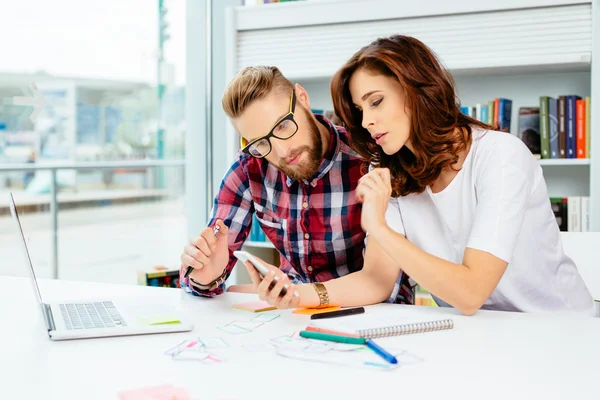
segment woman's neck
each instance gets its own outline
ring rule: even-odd
[[[430,185],[430,188],[433,193],[438,193],[442,191],[449,185],[459,172],[462,168],[465,160],[469,152],[471,146],[468,144],[466,149],[459,153],[458,161],[454,164],[449,167],[444,169],[440,174],[436,180]]]

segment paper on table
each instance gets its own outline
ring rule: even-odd
[[[177,388],[169,384],[156,386],[136,389],[135,389],[119,393],[119,399],[122,400],[189,400],[190,397],[186,390],[181,388]]]

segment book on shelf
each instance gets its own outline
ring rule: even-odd
[[[588,110],[589,96],[584,99],[576,95],[562,95],[555,98],[548,96],[540,96],[540,125],[541,159],[552,159],[565,158],[569,159],[580,158],[589,158],[590,116]]]
[[[586,139],[585,140],[586,144],[585,151],[586,157],[584,157],[590,159],[590,142],[591,128],[590,124],[591,116],[591,99],[588,95],[585,100],[586,101],[585,106],[585,110],[586,130],[585,135]]]
[[[566,120],[565,116],[566,112],[566,96],[562,95],[558,97],[558,118],[559,124],[558,122],[559,134],[559,158],[566,158]]]
[[[586,146],[586,133],[585,135],[586,127],[586,123],[585,110],[586,112],[585,100],[579,99],[576,102],[576,152],[577,150],[576,158],[585,158],[586,152],[585,148]]]
[[[550,148],[550,158],[555,159],[559,158],[559,141],[558,120],[557,99],[552,98],[548,98],[548,121]]]
[[[498,125],[500,131],[510,132],[511,123],[512,107],[512,100],[504,98],[497,98],[494,100],[495,104],[495,110],[497,110],[495,121]]]
[[[516,134],[527,146],[536,157],[541,159],[578,158],[590,158],[590,96],[583,98],[577,95],[562,95],[554,97],[544,95],[539,97],[539,107],[520,107],[518,114],[518,130]],[[502,131],[510,132],[512,108],[512,100],[505,98],[496,98],[485,104],[479,103],[474,106],[460,106],[460,111],[464,114],[493,126]]]
[[[589,218],[590,200],[589,196],[571,196],[567,197],[561,198],[556,197],[550,198],[551,207],[559,227],[560,231],[571,232],[588,232],[590,229],[590,222]]]
[[[512,109],[512,100],[504,98],[496,98],[490,101],[486,104],[479,103],[474,106],[460,106],[459,109],[464,114],[487,124],[494,126],[498,126],[498,129],[506,132],[510,132]]]
[[[518,130],[518,138],[522,140],[529,149],[538,159],[541,158],[541,153],[540,122],[539,107],[522,107],[519,109]]]
[[[539,114],[540,122],[541,151],[541,159],[550,159],[550,132],[549,128],[548,107],[548,96],[541,96],[539,102],[540,100],[540,116]]]

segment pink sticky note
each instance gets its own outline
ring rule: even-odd
[[[190,397],[186,390],[181,388],[177,388],[169,384],[156,386],[136,389],[135,389],[119,393],[119,399],[122,400],[190,400]]]
[[[253,312],[258,312],[274,310],[277,308],[264,301],[256,301],[252,302],[237,304],[235,304],[231,307],[238,309]]]

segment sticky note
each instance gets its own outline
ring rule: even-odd
[[[265,311],[276,310],[276,307],[273,306],[264,301],[257,301],[253,302],[235,304],[231,307],[238,309],[246,311],[255,312],[260,312]]]
[[[190,400],[191,398],[185,389],[173,387],[175,386],[166,384],[157,386],[141,388],[122,392],[119,393],[119,399],[122,400]]]
[[[138,318],[138,323],[142,325],[149,325],[170,324],[177,324],[181,323],[179,317],[175,315],[155,315],[157,316],[143,317]]]
[[[333,307],[321,308],[300,308],[294,309],[292,313],[295,314],[311,315],[340,310],[342,308],[339,306],[331,306]]]

